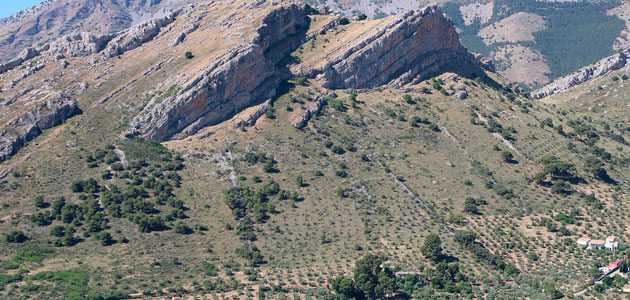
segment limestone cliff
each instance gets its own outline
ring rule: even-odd
[[[224,55],[215,59],[211,64],[205,67],[205,71],[182,89],[178,94],[142,112],[132,123],[132,133],[141,134],[153,139],[162,140],[173,138],[182,138],[195,133],[203,127],[221,122],[235,112],[256,103],[274,96],[276,89],[280,83],[280,72],[275,64],[283,55],[291,50],[291,46],[274,50],[270,57],[268,50],[283,43],[285,39],[308,27],[308,17],[303,7],[295,4],[280,6],[265,17],[248,44],[237,46]],[[151,103],[155,104],[156,98]]]
[[[455,28],[449,20],[445,17],[437,6],[432,6],[421,10],[408,12],[398,17],[374,34],[366,38],[359,44],[342,52],[321,67],[314,70],[323,81],[325,87],[334,88],[370,88],[385,84],[402,85],[416,79],[423,79],[430,75],[446,69],[455,69],[461,66],[472,66],[480,64],[460,43]]]
[[[38,105],[27,113],[10,121],[6,126],[11,129],[0,132],[0,161],[3,161],[11,155],[18,151],[24,144],[39,135],[42,131],[58,125],[68,118],[80,112],[77,103],[66,96],[62,95],[58,95],[47,101]]]
[[[480,72],[481,63],[461,45],[452,23],[443,15],[438,7],[434,6],[388,19],[387,24],[379,30],[363,37],[355,45],[336,52],[335,56],[314,68],[304,67],[300,65],[292,67],[294,75],[276,65],[302,43],[315,36],[305,34],[309,23],[303,7],[294,4],[281,6],[265,16],[249,43],[235,47],[228,53],[214,59],[213,63],[207,66],[202,74],[181,89],[176,95],[164,100],[155,97],[143,112],[136,117],[131,126],[131,132],[158,140],[181,139],[196,133],[201,128],[221,122],[237,111],[273,97],[282,78],[303,75],[320,79],[325,88],[366,88],[384,85],[401,86],[407,83],[424,79],[441,71],[465,69]],[[334,20],[329,24],[338,24]]]
[[[533,93],[537,98],[541,98],[555,94],[566,92],[570,88],[591,79],[606,75],[615,70],[617,70],[627,65],[630,54],[630,47],[609,57],[605,58],[594,64],[583,68],[578,71],[556,80]]]

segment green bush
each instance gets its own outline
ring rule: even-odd
[[[28,240],[28,238],[22,231],[16,230],[14,230],[10,232],[5,234],[5,241],[9,243],[22,243]]]

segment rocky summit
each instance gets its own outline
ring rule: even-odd
[[[77,1],[51,0],[1,21],[0,26],[0,198],[0,295],[1,299],[441,299],[504,299],[617,298],[626,285],[630,175],[629,52],[624,49],[533,92],[521,82],[510,81],[500,60],[470,51],[472,26],[498,51],[515,48],[537,49],[536,34],[554,26],[546,9],[552,6],[564,14],[589,3],[524,2],[517,13],[512,2],[489,1],[469,6],[444,3],[401,10],[398,14],[331,12],[331,5],[312,5],[291,1],[245,0],[197,1]],[[490,12],[509,15],[495,27],[478,27],[495,20]],[[530,32],[514,31],[517,22],[529,26]]]

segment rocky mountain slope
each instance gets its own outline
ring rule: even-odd
[[[620,50],[618,53],[604,59],[592,65],[587,66],[574,73],[558,79],[536,91],[533,94],[540,98],[559,93],[563,93],[573,87],[593,79],[607,75],[614,71],[621,69],[627,66],[630,55],[630,48]]]
[[[94,0],[47,0],[39,4],[0,21],[0,61],[6,61],[12,58],[23,49],[29,47],[35,47],[52,42],[62,36],[76,33],[78,28],[96,35],[113,33],[150,19],[164,15],[194,1],[184,0],[167,0],[161,1],[127,0],[106,1]]]
[[[0,68],[0,124],[2,159],[0,163],[0,275],[3,298],[82,299],[140,299],[149,297],[295,299],[327,299],[364,292],[352,271],[356,260],[369,254],[382,255],[391,269],[380,275],[385,294],[407,295],[411,298],[474,298],[537,299],[580,290],[592,266],[623,257],[623,251],[589,252],[573,243],[577,237],[615,235],[622,241],[629,240],[627,194],[630,184],[630,144],[622,113],[608,120],[594,102],[587,106],[598,111],[598,119],[585,118],[587,109],[552,97],[534,100],[463,48],[453,23],[435,6],[375,20],[349,20],[337,15],[322,14],[300,3],[239,0],[197,3],[115,33],[74,33],[28,50]],[[610,92],[611,108],[625,106],[624,69],[619,69],[613,90],[603,87],[598,93]],[[432,257],[422,246],[432,232],[441,239],[440,254]],[[407,271],[419,277],[395,278],[395,271]]]
[[[402,14],[431,3],[437,3],[444,7],[447,13],[455,22],[465,47],[492,59],[499,73],[510,80],[529,88],[537,88],[557,78],[594,62],[627,46],[628,18],[626,12],[627,3],[615,0],[595,3],[586,1],[581,3],[527,0],[523,2],[501,0],[495,1],[451,0],[431,1],[422,0],[383,2],[366,1],[328,1],[324,3],[315,1],[304,1],[315,7],[320,7],[322,11],[341,13],[350,17],[364,13],[370,18],[381,18],[394,14]],[[194,2],[193,0],[135,1],[114,1],[108,2],[89,0],[76,1],[58,0],[49,0],[37,6],[0,21],[0,61],[8,61],[25,48],[48,44],[64,35],[79,36],[83,30],[96,36],[110,34],[155,17],[162,16]],[[605,45],[602,47],[591,47],[591,45]],[[578,54],[575,49],[581,49]]]

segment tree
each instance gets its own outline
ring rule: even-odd
[[[44,201],[44,196],[40,195],[34,198],[34,206],[37,208],[45,208],[49,205]]]
[[[420,248],[421,252],[425,257],[433,262],[437,262],[442,255],[441,241],[438,235],[434,233],[430,233],[424,241],[424,245]]]
[[[546,179],[546,174],[542,172],[537,172],[533,178],[534,182],[535,182],[539,185],[544,183]]]
[[[607,171],[604,167],[604,164],[599,158],[595,157],[589,157],[586,161],[586,171],[590,173],[595,177],[601,180],[605,180],[609,179],[609,177]]]
[[[471,202],[466,202],[464,208],[464,212],[471,214],[480,214],[479,210],[476,204]]]
[[[190,59],[194,58],[194,56],[192,52],[191,51],[187,51],[186,53],[185,51],[185,57],[186,59]]]
[[[264,172],[269,173],[273,173],[277,172],[277,168],[276,170],[275,165],[276,164],[275,160],[271,158],[270,158],[266,160],[263,166],[263,168]]]
[[[114,242],[110,233],[106,231],[103,231],[95,235],[96,239],[100,241],[103,246],[108,246],[112,244]]]
[[[613,285],[619,288],[621,288],[628,283],[628,279],[625,278],[619,274],[616,274],[613,279]]]
[[[16,230],[14,230],[10,232],[6,234],[5,233],[5,238],[6,242],[11,243],[22,243],[29,239],[28,238],[22,231]]]
[[[506,163],[511,163],[513,161],[514,157],[511,151],[507,150],[503,150],[501,154],[502,160]]]
[[[569,183],[563,180],[558,180],[553,183],[551,190],[552,192],[558,194],[569,194],[573,192],[573,190]]]
[[[179,222],[174,227],[174,229],[175,233],[188,235],[193,233],[193,230],[187,225],[185,223]]]
[[[454,236],[455,241],[461,244],[466,246],[474,243],[477,237],[477,236],[474,232],[466,231],[459,231],[455,233],[455,238]]]
[[[355,287],[354,282],[351,277],[342,276],[338,276],[340,277],[332,278],[329,282],[333,290],[337,293],[345,296],[349,298],[355,298],[357,295],[357,291]]]
[[[551,299],[558,299],[563,297],[563,294],[556,289],[552,282],[546,281],[544,284],[544,289],[543,287],[544,292],[550,300]]]
[[[382,270],[381,266],[384,261],[383,258],[372,254],[368,254],[356,262],[354,274],[355,287],[363,293],[367,299],[382,299],[382,290],[377,290],[376,288],[379,283],[379,275]]]
[[[58,237],[63,237],[65,234],[65,227],[61,225],[56,225],[58,226],[54,226],[51,230],[51,235]]]
[[[362,13],[358,15],[357,18],[358,21],[366,20],[367,18],[366,14]]]

